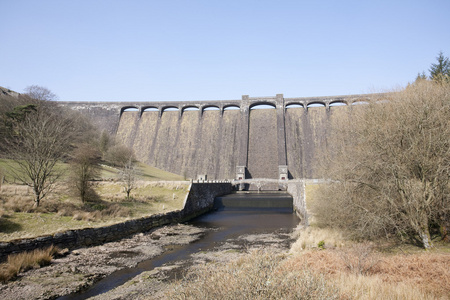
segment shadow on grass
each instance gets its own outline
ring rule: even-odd
[[[0,232],[5,233],[11,233],[22,230],[23,226],[19,224],[11,221],[9,216],[2,216],[0,219]]]

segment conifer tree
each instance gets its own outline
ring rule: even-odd
[[[442,82],[444,81],[449,82],[450,80],[450,62],[449,58],[444,56],[443,52],[441,51],[437,57],[436,56],[437,63],[433,63],[430,68],[429,70],[430,74],[430,79],[436,82]]]

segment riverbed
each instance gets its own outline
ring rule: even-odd
[[[291,233],[299,222],[291,208],[266,206],[265,207],[219,207],[216,211],[206,214],[187,223],[167,226],[145,233],[141,233],[127,239],[94,247],[80,249],[73,251],[64,257],[58,258],[49,266],[21,274],[16,281],[0,287],[1,299],[86,299],[92,297],[99,299],[163,299],[165,289],[169,280],[182,277],[185,271],[192,265],[218,261],[225,262],[253,249],[271,249],[275,251],[287,251],[293,241]]]

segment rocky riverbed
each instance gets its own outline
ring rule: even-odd
[[[63,257],[54,259],[52,265],[20,274],[17,280],[0,286],[1,299],[54,299],[66,295],[84,290],[105,277],[118,270],[136,266],[139,262],[153,258],[176,246],[191,243],[199,239],[209,230],[215,230],[180,224],[160,228],[148,233],[141,233],[129,238],[99,246],[74,250]],[[209,262],[227,262],[251,250],[263,248],[281,252],[288,251],[293,241],[290,232],[281,230],[273,233],[248,234],[224,241],[211,248],[192,254],[189,259],[180,261],[172,261],[166,264],[148,271],[143,272],[125,283],[105,293],[90,299],[166,299],[165,295],[172,279],[181,277],[192,266]]]
[[[166,226],[147,233],[141,233],[128,238],[98,246],[73,250],[63,257],[54,259],[49,266],[21,273],[15,281],[0,285],[0,298],[4,300],[11,299],[54,299],[60,296],[84,290],[106,276],[118,270],[136,266],[139,262],[150,259],[161,254],[167,249],[174,245],[180,245],[187,244],[199,239],[207,229],[198,228],[193,226],[178,224],[180,225]]]
[[[256,249],[263,249],[269,251],[284,252],[288,251],[293,241],[291,232],[286,232],[281,231],[272,233],[244,235],[231,239],[219,244],[215,247],[206,251],[201,251],[191,255],[191,258],[185,261],[176,261],[140,274],[122,285],[108,292],[92,298],[96,300],[141,299],[168,299],[166,295],[171,286],[171,280],[178,278],[182,278],[183,274],[187,272],[189,268],[202,264],[213,262],[220,263],[226,263]]]

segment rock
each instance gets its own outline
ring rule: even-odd
[[[59,250],[59,251],[55,253],[54,258],[59,258],[67,256],[70,252],[68,248],[63,248],[65,249]]]

